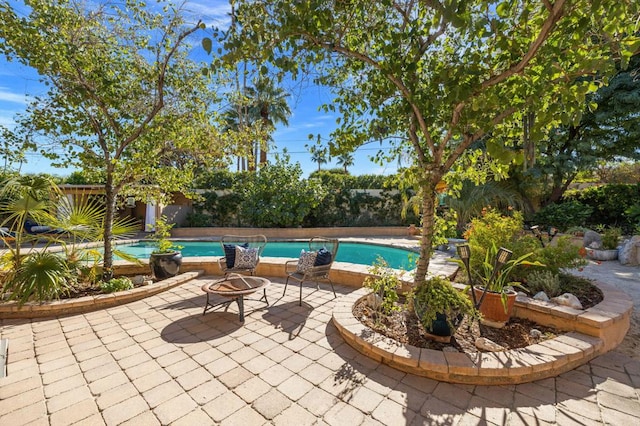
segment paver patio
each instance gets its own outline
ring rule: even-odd
[[[329,288],[305,287],[303,307],[298,306],[298,289],[292,289],[282,298],[283,282],[277,278],[267,291],[271,306],[247,300],[245,324],[239,323],[235,304],[226,312],[216,311],[201,315],[206,298],[200,288],[207,276],[143,300],[97,312],[51,319],[0,321],[0,338],[9,338],[8,377],[0,379],[0,425],[47,424],[55,425],[86,424],[260,425],[265,424],[393,425],[442,424],[561,424],[636,424],[640,418],[640,361],[613,351],[575,370],[555,378],[514,386],[474,386],[443,383],[401,372],[359,355],[341,339],[330,320],[334,300]],[[355,289],[336,285],[336,291],[343,295]]]

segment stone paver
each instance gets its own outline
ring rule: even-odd
[[[365,357],[345,344],[330,320],[334,300],[329,288],[303,287],[304,307],[297,306],[297,289],[282,297],[283,282],[277,278],[267,292],[273,306],[247,313],[245,324],[238,323],[236,305],[232,304],[227,313],[215,311],[202,315],[204,296],[199,287],[211,277],[202,277],[152,297],[106,310],[67,317],[32,320],[0,320],[0,338],[9,338],[8,376],[0,380],[0,424],[83,424],[100,425],[192,424],[357,425],[402,424],[541,424],[633,424],[640,416],[640,361],[618,352],[609,353],[558,377],[515,386],[477,386],[443,383],[401,372]],[[335,290],[343,295],[355,289],[337,285]]]

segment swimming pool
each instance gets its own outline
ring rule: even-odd
[[[372,265],[379,255],[393,268],[408,270],[414,268],[417,257],[417,253],[404,249],[373,244],[341,242],[339,247],[336,261],[367,265]],[[183,246],[181,250],[183,257],[212,256],[220,257],[224,255],[219,242],[215,241],[176,241],[176,244]],[[308,250],[308,242],[268,242],[261,256],[268,257],[277,257],[298,258],[302,249]],[[140,242],[135,244],[125,245],[118,245],[118,249],[137,258],[147,259],[156,246],[150,242]]]

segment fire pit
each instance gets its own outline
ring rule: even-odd
[[[244,323],[244,296],[251,294],[261,289],[263,290],[263,295],[259,300],[264,302],[268,305],[266,293],[266,287],[272,283],[269,280],[264,278],[251,276],[245,276],[237,274],[230,274],[224,278],[204,284],[201,288],[207,295],[206,303],[203,314],[212,309],[219,306],[225,306],[225,312],[234,300],[237,302],[239,310],[239,320]],[[226,299],[221,302],[213,303],[210,300],[210,295],[214,295],[221,296]]]

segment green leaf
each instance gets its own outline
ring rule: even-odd
[[[202,42],[202,46],[207,53],[207,54],[211,54],[212,48],[212,40],[209,38],[203,38]]]

